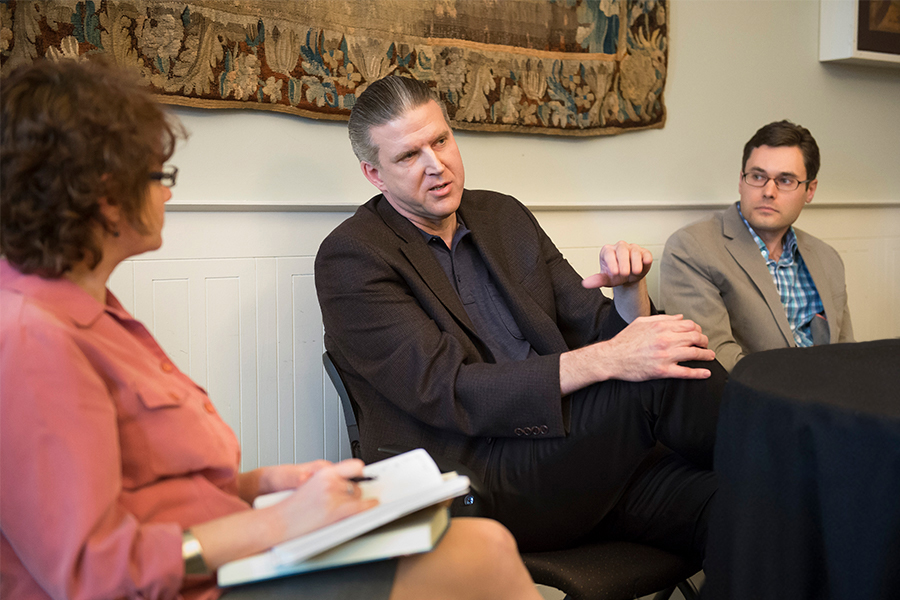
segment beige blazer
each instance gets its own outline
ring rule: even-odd
[[[719,362],[729,371],[744,356],[755,351],[796,346],[783,305],[760,251],[734,205],[698,223],[680,229],[667,240],[661,264],[660,296],[662,309],[669,314],[682,314],[700,324]],[[839,254],[823,241],[795,228],[798,247],[821,297],[830,332],[830,343],[854,341],[847,301],[844,267]]]

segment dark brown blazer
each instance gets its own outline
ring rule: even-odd
[[[565,436],[567,429],[568,399],[560,399],[559,353],[613,336],[626,326],[609,299],[598,290],[583,289],[580,277],[559,252],[528,209],[512,197],[493,192],[464,190],[459,212],[521,332],[540,356],[519,362],[495,364],[489,350],[476,333],[457,294],[419,230],[391,207],[381,194],[371,199],[324,240],[315,259],[315,281],[325,329],[325,346],[344,375],[351,394],[356,400],[363,456],[367,462],[380,458],[377,447],[388,444],[419,447],[464,463],[483,477],[494,438],[534,436],[538,439]]]

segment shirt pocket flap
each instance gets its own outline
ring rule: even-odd
[[[187,398],[188,394],[187,390],[173,386],[165,388],[150,387],[137,384],[135,387],[136,396],[144,407],[150,410],[172,407],[177,407],[183,405]]]

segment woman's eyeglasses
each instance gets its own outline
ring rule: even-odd
[[[175,186],[178,172],[178,168],[171,165],[163,166],[163,171],[151,172],[149,175],[150,180],[158,181],[163,185],[170,188]]]

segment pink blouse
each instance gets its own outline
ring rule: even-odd
[[[186,584],[181,555],[181,533],[188,526],[250,508],[236,493],[240,449],[232,430],[221,420],[205,392],[175,367],[146,329],[127,312],[109,291],[105,307],[67,279],[50,280],[23,274],[0,259],[0,562],[0,597],[28,599],[65,598],[217,598],[220,593],[211,577]]]

